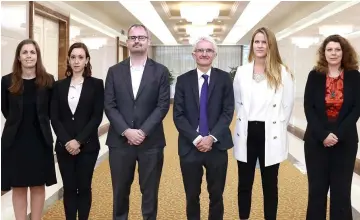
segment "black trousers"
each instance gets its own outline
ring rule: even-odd
[[[329,148],[324,147],[321,143],[313,143],[305,142],[304,146],[308,180],[308,194],[307,220],[326,220],[327,198],[327,194],[330,187],[330,220],[352,220],[351,191],[351,186],[358,145],[357,143],[339,143]]]
[[[142,210],[143,220],[157,220],[158,197],[158,193],[164,158],[163,148],[151,148],[132,146],[124,148],[114,147],[109,147],[109,158],[113,191],[113,220],[127,220],[129,211],[129,198],[135,170],[136,162],[138,162],[138,167],[140,188],[142,195]]]
[[[90,208],[91,210],[92,197],[91,186],[94,168],[96,163],[99,151],[97,150],[93,152],[81,152],[77,155],[73,156],[66,152],[57,153],[57,157],[60,171],[62,177],[63,183],[64,194],[63,198],[66,220],[75,220],[78,213],[78,220],[86,220],[89,218]]]
[[[211,151],[203,153],[197,150],[195,146],[189,153],[184,156],[180,157],[180,163],[183,180],[186,196],[186,211],[188,220],[200,220],[200,200],[201,186],[203,174],[203,167],[205,167],[207,184],[210,199],[208,220],[222,220],[224,213],[223,194],[225,185],[228,162],[228,156],[227,151],[221,151],[214,147]]]
[[[248,127],[247,152],[247,163],[238,161],[238,201],[239,215],[240,219],[248,219],[250,216],[252,193],[255,171],[257,159],[259,158],[262,181],[264,204],[264,216],[265,220],[274,220],[277,218],[278,196],[278,176],[279,164],[266,167],[264,166],[265,158],[265,122],[249,122]]]

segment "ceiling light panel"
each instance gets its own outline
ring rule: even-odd
[[[280,0],[262,1],[264,0],[254,0],[249,2],[243,12],[226,37],[223,42],[223,44],[235,44],[245,35],[274,8],[280,3]]]
[[[276,36],[277,40],[280,40],[285,38],[314,24],[316,24],[338,13],[359,3],[360,3],[360,1],[358,0],[356,1],[336,1],[329,4],[317,11],[302,19],[297,22],[296,22],[285,29],[277,33]]]
[[[212,22],[215,18],[219,17],[220,9],[219,5],[181,5],[180,7],[180,11],[181,17],[187,20],[188,22],[192,22],[193,25],[205,25],[209,22]]]
[[[319,27],[319,34],[324,36],[325,37],[329,36],[330,35],[337,34],[341,35],[345,35],[353,32],[353,25],[324,25]]]
[[[159,15],[154,8],[150,1],[143,0],[131,1],[128,0],[124,1],[119,1],[120,5],[121,4],[141,22],[144,25],[165,45],[176,45],[178,44],[176,40],[171,33]]]

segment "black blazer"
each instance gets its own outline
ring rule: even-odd
[[[168,69],[164,66],[148,58],[146,62],[142,78],[136,97],[134,97],[133,93],[130,68],[130,58],[129,58],[109,68],[107,75],[105,86],[105,112],[110,122],[110,126],[106,143],[110,147],[131,147],[127,142],[127,138],[121,135],[127,128],[140,129],[146,134],[146,138],[139,147],[154,148],[163,148],[166,144],[162,121],[168,112],[170,105],[170,96],[169,73]]]
[[[68,102],[68,94],[71,82],[71,78],[69,77],[54,83],[51,105],[51,122],[55,133],[57,137],[55,148],[56,152],[67,152],[64,145],[70,140],[74,139],[80,142],[81,146],[81,152],[87,152],[99,150],[100,146],[98,134],[98,128],[102,121],[103,115],[104,89],[103,80],[92,77],[85,77],[84,80],[82,90],[76,110],[74,114],[71,111]]]
[[[322,143],[330,133],[334,133],[339,138],[339,143],[344,141],[357,144],[358,140],[357,128],[356,124],[360,114],[360,73],[356,70],[344,72],[344,101],[335,125],[328,122],[328,118],[326,114],[325,96],[326,88],[326,74],[317,72],[313,70],[309,73],[305,89],[304,102],[304,108],[307,121],[307,126],[304,137],[304,142],[313,142]]]
[[[12,72],[10,74],[3,76],[1,80],[1,110],[6,120],[3,131],[1,141],[1,149],[7,149],[12,145],[22,119],[23,113],[23,96],[11,94],[8,90],[11,84],[12,79]],[[52,149],[53,144],[53,140],[52,135],[50,124],[49,110],[51,95],[51,88],[37,88],[37,108],[38,120],[42,132],[49,149]],[[52,79],[54,80],[53,76],[51,75]]]
[[[230,129],[228,129],[233,118],[234,110],[234,99],[233,84],[229,74],[228,73],[216,68],[211,68],[210,81],[208,93],[208,123],[211,136],[212,135],[218,140],[213,146],[221,150],[226,150],[233,147],[233,143]],[[199,134],[196,130],[199,124],[199,90],[197,69],[188,72],[178,77],[176,85],[174,101],[174,110],[173,119],[179,133],[178,142],[178,150],[180,156],[186,155],[191,149],[195,147],[192,143]]]

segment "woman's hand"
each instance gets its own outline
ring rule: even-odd
[[[331,147],[335,145],[338,141],[338,139],[336,135],[332,133],[330,133],[327,137],[323,142],[323,143],[325,147]]]
[[[67,142],[65,146],[67,151],[72,155],[77,155],[80,151],[80,144],[74,139],[72,140],[71,140],[68,142]]]

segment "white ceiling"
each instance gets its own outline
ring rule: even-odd
[[[176,7],[184,2],[178,1],[152,1],[149,7],[147,3],[141,5],[144,10],[152,10],[159,19],[158,20],[153,17],[143,20],[139,14],[132,14],[126,4],[121,1],[99,1],[77,2],[70,2],[66,1],[65,3],[72,7],[97,20],[105,27],[111,28],[120,33],[126,33],[129,26],[133,24],[142,22],[145,26],[151,26],[152,38],[152,43],[156,45],[164,43],[159,39],[164,39],[164,35],[168,34],[180,44],[187,44],[189,41],[184,40],[184,35],[182,31],[177,31],[184,24],[179,24],[181,18]],[[332,15],[321,21],[305,25],[307,21],[316,19],[315,15],[321,13],[322,9],[332,7],[336,10],[341,7],[333,4],[343,5],[348,3],[343,1],[281,1],[262,19],[243,36],[236,44],[248,44],[254,30],[260,27],[264,26],[269,28],[277,34],[282,33],[286,33],[286,39],[296,36],[314,36],[318,35],[318,26],[328,24],[354,24],[354,30],[360,30],[360,6],[359,1],[351,1],[355,5],[336,14]],[[215,22],[218,27],[220,22],[223,27],[217,35],[217,42],[221,43],[232,28],[245,9],[249,5],[249,1],[242,1],[240,5],[233,1],[228,1],[223,4],[222,8],[227,8],[223,6],[228,4],[230,9],[222,10],[219,17]],[[155,26],[164,27],[163,24],[169,31],[157,31]],[[196,4],[209,4],[209,1],[205,2],[196,2]],[[84,33],[91,35],[91,28]],[[136,4],[139,8],[141,0],[137,0]],[[219,1],[211,1],[212,4]],[[157,26],[156,22],[160,22]],[[187,4],[191,1],[186,1]]]
[[[301,36],[305,36],[320,37],[319,31],[319,27],[325,25],[352,25],[354,29],[353,28],[353,32],[360,31],[360,4],[357,4],[334,15],[318,23],[312,25],[308,27],[297,33],[295,33],[289,36],[290,37]]]

